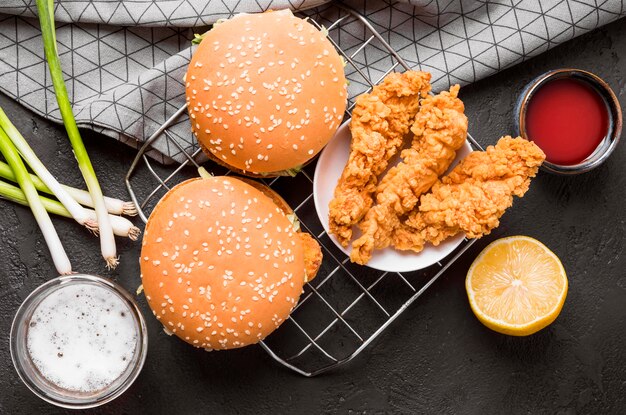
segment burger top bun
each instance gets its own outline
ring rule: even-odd
[[[346,81],[341,58],[325,35],[308,22],[295,16],[288,10],[283,11],[238,15],[217,25],[207,33],[192,57],[186,77],[186,95],[193,131],[200,144],[210,157],[226,165],[247,173],[260,173],[265,175],[299,167],[316,155],[331,138],[341,123],[346,105]]]
[[[305,278],[303,245],[291,222],[277,205],[259,190],[231,176],[187,180],[171,189],[153,210],[145,229],[140,263],[144,291],[151,309],[168,331],[195,346],[210,349],[231,349],[257,343],[277,328],[288,316],[301,294]]]

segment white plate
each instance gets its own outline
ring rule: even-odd
[[[335,135],[321,153],[315,170],[313,187],[315,207],[320,220],[327,233],[329,232],[329,204],[333,197],[335,187],[349,158],[351,137],[348,120],[337,131]],[[422,252],[416,253],[409,251],[398,251],[391,247],[381,250],[375,250],[367,266],[379,270],[393,272],[408,272],[425,268],[438,262],[455,250],[463,240],[464,235],[460,234],[443,242],[438,246],[427,245]],[[465,145],[457,152],[457,157],[452,164],[451,169],[463,158],[472,151],[470,144],[466,141]],[[344,248],[333,235],[329,234],[330,238],[345,254],[350,255],[350,248]],[[399,155],[390,161],[390,166],[397,164],[401,161]],[[355,225],[353,239],[360,237],[360,230]]]

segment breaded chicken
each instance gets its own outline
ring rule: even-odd
[[[401,228],[396,229],[393,236],[393,244],[397,249],[419,251],[423,249],[425,241],[437,245],[447,238],[463,232],[469,238],[479,238],[490,233],[499,224],[499,220],[507,208],[513,204],[513,196],[522,197],[528,189],[532,177],[536,175],[539,167],[545,159],[545,155],[541,149],[532,142],[523,139],[507,136],[500,139],[495,146],[489,146],[485,152],[472,152],[448,175],[444,177],[433,186],[431,193],[421,196],[419,208],[411,212]]]
[[[363,233],[361,237],[352,243],[351,261],[361,264],[368,263],[374,249],[383,249],[391,244],[391,237],[394,229],[400,226],[402,217],[416,206],[421,195],[429,190],[441,174],[445,172],[456,157],[456,152],[464,144],[467,135],[468,121],[464,113],[464,104],[458,97],[459,86],[455,85],[448,91],[423,99],[411,129],[414,136],[411,147],[401,152],[403,161],[388,171],[376,189],[376,205],[369,210],[359,225]]]
[[[305,278],[305,282],[309,282],[315,278],[321,265],[323,258],[322,250],[319,243],[307,232],[299,232],[298,235],[302,242],[304,249]]]
[[[409,130],[410,122],[417,112],[420,98],[426,96],[430,90],[430,74],[425,72],[408,71],[404,73],[391,73],[369,93],[358,97],[353,111],[350,127],[352,136],[351,147],[351,154],[335,189],[334,197],[329,206],[329,219],[330,233],[334,234],[343,245],[347,246],[352,236],[352,227],[360,221],[373,202],[372,195],[376,188],[378,177],[386,168],[389,160],[400,148]]]

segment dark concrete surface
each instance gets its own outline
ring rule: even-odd
[[[624,254],[626,233],[626,144],[622,143],[607,163],[590,173],[576,177],[559,177],[541,174],[534,182],[529,193],[504,216],[502,227],[476,244],[361,357],[347,367],[319,378],[305,379],[280,367],[257,346],[231,352],[205,353],[164,335],[141,299],[150,331],[149,355],[141,376],[124,396],[92,413],[132,414],[261,413],[451,413],[476,414],[507,413],[626,414],[626,258]],[[512,338],[492,332],[477,322],[468,305],[463,280],[470,263],[484,246],[496,238],[516,234],[530,235],[542,241],[561,258],[569,276],[569,294],[560,317],[548,328],[528,338]],[[470,130],[482,145],[494,143],[499,136],[512,132],[511,110],[516,96],[526,82],[550,68],[575,67],[590,70],[607,80],[626,107],[626,21],[622,20],[570,42],[525,63],[462,90],[470,121]],[[11,364],[8,343],[10,324],[18,305],[35,287],[56,275],[42,237],[29,210],[0,201],[0,299],[0,414],[40,414],[64,412],[36,398],[20,381]],[[0,103],[52,171],[68,184],[82,184],[63,130],[0,96]],[[139,285],[139,243],[119,242],[122,259],[116,272],[106,272],[100,259],[97,241],[68,220],[55,220],[77,270],[111,276],[132,291]],[[95,133],[83,134],[106,194],[126,196],[123,178],[135,151]]]

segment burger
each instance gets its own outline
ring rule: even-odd
[[[202,37],[202,41],[193,55],[186,76],[186,98],[193,131],[201,147],[209,158],[232,170],[252,177],[265,176],[293,175],[319,152],[333,136],[343,118],[347,95],[343,61],[325,34],[306,21],[295,16],[287,10],[257,14],[242,14],[217,24]]]
[[[314,277],[321,263],[322,256],[319,244],[308,233],[300,232],[297,220],[288,205],[272,190],[255,182],[223,176],[188,180],[171,189],[156,205],[147,223],[144,235],[140,261],[143,287],[149,306],[166,331],[197,347],[213,350],[237,348],[259,342],[276,329],[288,316],[300,297],[304,283]]]

